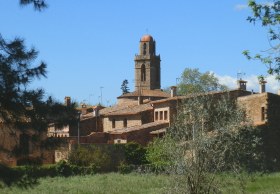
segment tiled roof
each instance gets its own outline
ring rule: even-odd
[[[102,114],[106,116],[123,115],[132,115],[145,111],[150,110],[154,109],[153,108],[150,103],[146,104],[142,104],[140,105],[136,104],[124,105],[115,107],[110,109],[111,110],[105,110],[103,109],[100,114]]]
[[[153,101],[152,100],[151,104],[155,104],[162,103],[170,101],[180,100],[193,98],[201,96],[211,95],[222,94],[232,93],[239,92],[242,94],[242,93],[246,95],[248,95],[252,93],[248,91],[238,90],[230,90],[228,91],[215,91],[204,93],[196,93],[190,94],[183,96],[179,96],[171,97],[164,99]],[[241,94],[240,98],[242,96]]]
[[[147,97],[159,97],[166,98],[170,97],[170,94],[167,93],[160,90],[143,90],[139,91],[135,91],[130,93],[124,94],[118,97],[119,98],[123,98],[136,97],[140,96]]]
[[[161,128],[166,128],[168,124],[168,121],[155,121],[157,122],[153,122],[141,125],[142,126],[135,126],[121,129],[117,129],[113,131],[108,132],[108,133],[113,134],[119,134],[126,133],[134,131],[136,131],[148,128],[158,126],[156,127],[161,126],[163,127]]]

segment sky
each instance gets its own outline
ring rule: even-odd
[[[32,45],[40,52],[38,58],[34,65],[42,60],[48,64],[47,79],[35,80],[31,87],[44,88],[47,94],[62,102],[65,96],[70,96],[74,101],[95,104],[102,101],[103,105],[111,105],[116,103],[116,98],[121,95],[121,84],[124,79],[128,79],[130,91],[134,91],[134,57],[139,51],[139,42],[142,36],[146,34],[152,35],[157,44],[156,51],[161,57],[161,87],[166,88],[176,84],[176,78],[180,77],[185,68],[198,68],[202,72],[211,71],[218,77],[221,83],[228,85],[232,89],[236,88],[237,73],[243,74],[243,79],[248,80],[248,90],[258,91],[257,75],[266,75],[266,67],[256,61],[249,61],[242,55],[242,51],[249,50],[253,53],[260,53],[269,48],[266,30],[259,25],[250,24],[246,19],[252,13],[246,5],[248,0],[202,0],[198,1],[176,0],[172,1],[168,0],[143,0],[139,1],[123,0],[104,0],[100,1],[94,0],[73,1],[65,0],[48,0],[48,8],[41,12],[36,12],[31,6],[23,7],[19,6],[18,0],[0,0],[0,17],[2,21],[0,27],[0,33],[7,40],[11,40],[16,37],[24,38],[29,49]],[[268,91],[276,93],[279,88],[279,83],[272,77],[267,77],[268,85]]]

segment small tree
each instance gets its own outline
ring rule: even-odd
[[[208,72],[203,73],[199,72],[199,69],[197,68],[194,69],[186,68],[183,72],[181,76],[180,81],[178,84],[178,90],[179,94],[183,95],[193,93],[200,93],[214,91],[222,90],[226,90],[228,88],[224,85],[220,84],[218,78],[215,77],[213,73],[206,71]]]
[[[148,160],[163,169],[173,176],[173,184],[172,193],[214,193],[221,192],[221,187],[226,181],[221,182],[216,173],[226,171],[230,171],[237,174],[244,169],[254,166],[260,157],[256,152],[259,142],[255,130],[247,119],[242,109],[238,108],[235,102],[231,100],[228,96],[206,95],[188,99],[180,106],[180,110],[173,125],[167,130],[167,134],[157,145],[153,144],[148,148]],[[164,149],[157,149],[159,144]],[[159,158],[163,158],[164,162],[160,162]]]
[[[126,79],[124,80],[123,81],[121,86],[122,94],[124,94],[129,93],[128,80]]]

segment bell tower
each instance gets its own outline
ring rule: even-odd
[[[141,90],[142,89],[149,90],[160,89],[161,85],[160,84],[160,55],[156,55],[156,42],[154,41],[152,36],[148,35],[144,35],[141,39],[140,41],[139,48],[139,54],[135,56],[135,91]]]

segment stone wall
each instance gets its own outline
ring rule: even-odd
[[[267,116],[268,104],[268,94],[266,93],[260,93],[262,94],[247,95],[249,96],[239,97],[237,100],[238,105],[242,106],[245,109],[247,117],[252,120],[254,125],[261,125],[265,124],[268,120]]]
[[[94,117],[90,118],[84,119],[80,121],[80,127],[79,125],[80,131],[80,136],[84,136],[88,135],[93,132],[99,132],[103,131],[103,127],[101,118],[99,117]],[[72,124],[71,124],[69,128],[69,136],[77,136],[78,130],[77,122]]]
[[[148,127],[146,128],[133,131],[127,132],[120,134],[110,134],[109,137],[109,141],[108,143],[114,144],[116,139],[119,139],[123,141],[126,140],[127,144],[129,142],[134,142],[138,143],[142,145],[146,145],[153,139],[150,139],[150,132],[164,128],[168,127],[170,125],[167,123],[163,124],[162,124],[155,126]]]
[[[116,116],[112,116],[103,118],[104,133],[105,132],[111,131],[113,130],[125,128],[124,125],[124,119],[127,119],[127,127],[135,126],[139,126],[142,125],[141,116],[141,114],[136,114],[138,115],[130,115]],[[115,126],[113,129],[113,120],[115,120]]]

